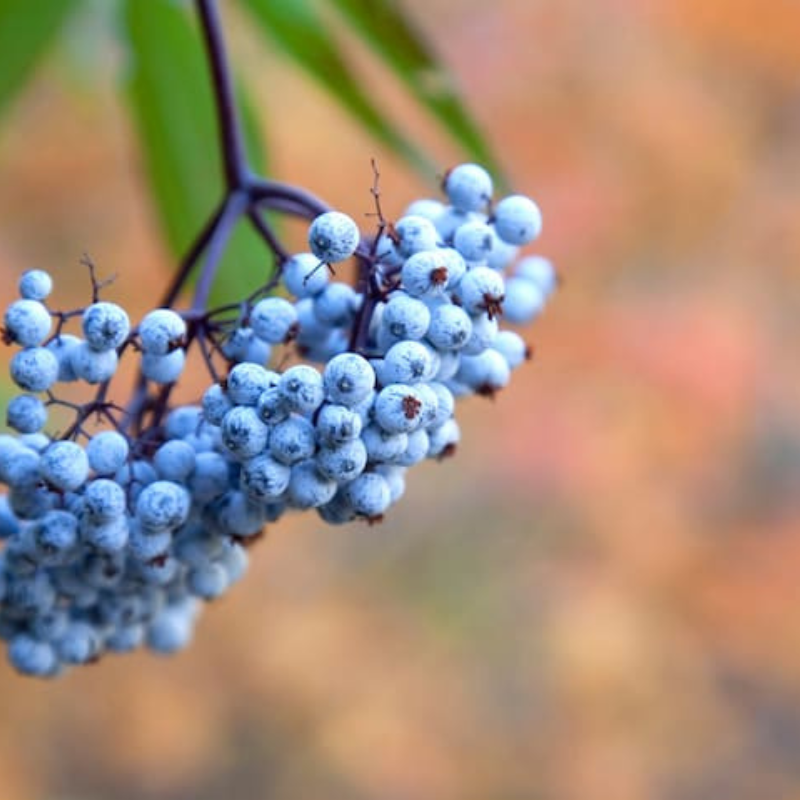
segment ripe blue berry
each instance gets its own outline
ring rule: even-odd
[[[347,215],[336,211],[330,211],[322,214],[315,218],[309,227],[308,240],[311,251],[321,261],[327,263],[336,263],[350,258],[355,252],[360,240],[360,233],[354,220]]]
[[[303,414],[309,415],[316,411],[323,402],[325,395],[322,376],[314,367],[302,364],[291,367],[282,374],[278,383],[278,387],[290,410]]]
[[[88,442],[86,446],[86,452],[91,469],[98,475],[111,475],[121,468],[128,458],[129,448],[126,438],[121,434],[115,431],[103,431],[94,435]]]
[[[503,314],[505,319],[512,324],[525,324],[533,320],[543,309],[545,302],[545,296],[541,289],[533,282],[521,277],[511,277],[506,281],[505,298],[503,302]]]
[[[108,302],[97,302],[87,307],[82,316],[82,328],[84,336],[90,347],[96,350],[106,350],[118,348],[127,338],[130,331],[130,321],[128,315],[119,305]]]
[[[6,310],[4,320],[5,331],[9,339],[23,347],[35,347],[43,343],[49,334],[51,327],[51,317],[46,307],[39,300],[21,299],[11,303]]]
[[[378,518],[387,510],[391,503],[391,495],[388,483],[384,477],[376,472],[368,472],[362,474],[346,486],[344,492],[356,514],[369,518]]]
[[[75,442],[67,441],[55,441],[42,454],[39,467],[42,478],[55,489],[63,491],[74,491],[81,487],[88,477],[89,467],[88,459],[83,448]]]
[[[268,297],[259,301],[253,308],[250,314],[250,324],[255,334],[261,339],[271,344],[279,344],[284,343],[290,339],[296,327],[298,318],[295,306],[283,297]]]
[[[426,335],[427,340],[435,347],[441,350],[458,350],[466,344],[472,333],[473,322],[464,309],[453,304],[443,303],[435,307],[431,315],[431,322]]]
[[[539,208],[530,198],[520,195],[512,195],[502,199],[494,208],[493,220],[497,234],[501,240],[512,245],[524,245],[532,241],[540,234],[542,226],[542,217]]]
[[[149,380],[162,385],[171,384],[178,380],[185,366],[186,356],[184,349],[176,349],[164,355],[143,351],[141,361],[142,374]]]
[[[221,426],[222,443],[231,455],[239,459],[244,460],[251,458],[263,452],[267,445],[270,433],[266,425],[262,422],[253,408],[248,406],[234,406],[223,418]]]
[[[268,388],[276,384],[278,377],[276,373],[269,371],[262,366],[257,364],[245,362],[235,365],[228,375],[226,383],[227,396],[234,405],[242,405],[255,406],[261,394]]]
[[[343,353],[333,357],[327,364],[324,370],[323,377],[324,388],[328,399],[332,402],[352,408],[367,398],[374,388],[376,379],[375,372],[371,364],[363,357],[354,353]]]
[[[282,265],[282,278],[287,289],[290,293],[299,298],[315,296],[325,288],[329,281],[328,270],[318,257],[310,253],[300,253],[293,256]]]
[[[421,339],[425,334],[431,321],[431,313],[428,307],[420,300],[402,292],[398,292],[393,295],[385,305],[381,319],[381,324],[395,339]]]
[[[449,171],[446,175],[443,182],[443,188],[449,200],[456,209],[466,212],[483,210],[490,201],[493,191],[493,183],[491,177],[487,171],[479,165],[466,163],[457,166]]]
[[[394,227],[397,240],[395,244],[398,254],[406,258],[416,253],[433,250],[437,247],[439,236],[435,226],[431,220],[421,216],[405,216],[398,220]]]
[[[191,497],[185,488],[174,482],[162,480],[158,480],[144,487],[136,502],[135,513],[142,526],[143,530],[157,532],[173,530],[186,521],[191,505]]]
[[[7,406],[6,417],[7,425],[17,431],[24,434],[34,433],[42,429],[47,421],[47,410],[43,402],[36,396],[24,394],[13,397]]]
[[[52,278],[45,270],[33,269],[23,273],[19,280],[18,285],[20,296],[25,299],[39,301],[45,300],[50,294],[52,290],[53,284]]]
[[[91,384],[103,383],[111,379],[115,374],[118,364],[118,355],[115,349],[97,350],[91,347],[87,341],[82,341],[70,348],[69,353],[70,365],[75,376]]]
[[[374,412],[375,420],[382,429],[390,434],[407,433],[414,430],[421,424],[423,403],[418,394],[412,386],[395,383],[387,386],[380,391],[375,399]]]
[[[10,367],[10,373],[13,380],[20,388],[32,392],[43,392],[50,388],[57,379],[59,370],[58,361],[51,351],[41,347],[29,347],[15,353],[11,360]]]
[[[161,308],[149,312],[142,320],[138,328],[140,343],[143,351],[155,355],[165,355],[182,346],[186,335],[186,324],[180,315],[170,309]]]
[[[481,222],[467,222],[458,228],[454,233],[453,242],[455,248],[467,262],[485,262],[491,255],[494,239],[494,233],[489,226]]]
[[[545,297],[549,297],[556,288],[558,281],[558,276],[551,261],[541,256],[532,255],[522,259],[517,265],[514,271],[515,276],[525,279],[535,284],[543,293]]]
[[[304,417],[294,414],[287,419],[279,423],[272,428],[269,444],[269,450],[272,456],[281,463],[290,465],[309,458],[314,454],[316,447],[315,429],[312,423]]]

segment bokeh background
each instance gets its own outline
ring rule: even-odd
[[[383,525],[327,529],[311,515],[281,521],[258,547],[247,580],[205,613],[192,648],[176,658],[112,657],[50,685],[24,679],[0,665],[0,795],[5,800],[285,798],[289,800],[585,800],[786,800],[800,796],[800,8],[794,0],[606,0],[405,0],[445,60],[519,190],[533,194],[545,212],[545,231],[536,249],[557,261],[564,279],[561,292],[529,333],[537,357],[495,401],[471,400],[462,410],[464,440],[457,459],[415,469],[404,500]],[[0,293],[7,304],[20,271],[36,264],[56,272],[63,306],[87,299],[77,260],[85,249],[118,280],[110,295],[142,313],[164,286],[172,262],[160,239],[119,88],[120,54],[95,42],[90,25],[71,34],[45,62],[0,129]],[[411,198],[435,191],[375,145],[317,89],[281,60],[256,56],[244,25],[231,18],[238,66],[259,74],[260,107],[275,175],[306,185],[353,215],[369,211],[370,156],[380,158],[385,207],[396,216]],[[354,40],[353,52],[398,113],[408,114],[445,168],[458,159]]]

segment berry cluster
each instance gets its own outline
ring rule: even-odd
[[[172,652],[188,644],[201,600],[218,598],[245,572],[248,545],[289,509],[315,509],[324,522],[379,521],[404,492],[406,469],[426,459],[451,455],[461,435],[454,414],[455,399],[469,394],[495,395],[529,354],[519,333],[498,327],[501,318],[520,325],[535,319],[556,284],[551,262],[537,255],[518,259],[519,249],[537,237],[542,223],[539,210],[529,198],[514,194],[493,204],[492,177],[478,165],[462,164],[449,172],[442,183],[448,202],[417,200],[394,225],[384,220],[375,186],[378,232],[363,238],[351,217],[333,210],[316,215],[308,230],[309,252],[284,257],[274,278],[241,303],[212,310],[155,308],[134,328],[121,306],[101,300],[92,270],[93,303],[73,312],[54,311],[46,304],[53,285],[45,271],[27,271],[19,282],[20,297],[5,310],[4,341],[19,347],[10,361],[11,378],[24,391],[8,403],[7,423],[18,435],[0,435],[0,480],[9,490],[0,500],[0,629],[12,664],[23,673],[50,677],[70,666],[96,660],[104,651],[125,652],[146,644],[156,652]],[[197,405],[173,405],[171,394],[195,345],[212,380]],[[107,399],[120,357],[129,351],[139,356],[139,380],[130,404],[124,408]],[[57,385],[76,380],[95,386],[94,398],[80,406],[57,397]],[[45,434],[51,407],[74,412],[75,419],[64,432]],[[351,259],[359,265],[355,285],[333,277]],[[79,317],[82,337],[63,330]]]

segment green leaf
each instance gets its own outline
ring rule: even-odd
[[[79,0],[6,0],[0,0],[0,57],[2,65],[0,69],[0,114],[4,111],[24,85],[42,55],[68,18],[80,4]]]
[[[211,85],[200,34],[186,10],[171,0],[126,0],[125,23],[131,58],[128,90],[131,106],[143,153],[145,167],[167,241],[177,260],[182,256],[223,196],[223,179]],[[260,239],[243,223],[237,227],[223,258],[212,299],[214,305],[248,295],[267,275],[268,256]],[[244,131],[254,164],[260,165],[263,160],[255,143],[255,117],[239,86],[240,106],[245,107]]]
[[[330,0],[351,23],[354,28],[407,86],[416,99],[438,120],[449,134],[474,158],[493,172],[499,182],[503,183],[502,172],[487,142],[457,93],[452,77],[438,60],[432,49],[396,0]]]
[[[413,142],[398,131],[397,125],[386,117],[374,104],[343,56],[337,42],[330,36],[328,26],[318,13],[313,3],[308,0],[242,0],[244,7],[251,13],[263,32],[276,42],[281,49],[327,89],[372,135],[428,177],[436,171],[434,165]]]

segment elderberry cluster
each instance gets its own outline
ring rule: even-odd
[[[448,202],[417,200],[393,225],[384,219],[375,188],[378,232],[363,238],[351,217],[336,211],[321,213],[309,224],[309,251],[285,257],[274,278],[241,303],[210,310],[153,309],[134,327],[122,306],[101,300],[92,270],[93,303],[73,312],[54,311],[48,304],[53,282],[43,270],[25,272],[3,322],[5,342],[17,347],[10,364],[11,378],[24,391],[8,402],[6,422],[18,435],[0,435],[0,480],[9,490],[0,500],[0,629],[12,664],[22,673],[50,677],[73,665],[94,661],[106,651],[126,652],[145,644],[157,652],[171,653],[189,643],[201,601],[217,598],[241,577],[247,565],[246,547],[289,509],[313,509],[328,524],[380,520],[404,492],[407,469],[424,460],[453,454],[461,434],[453,412],[457,397],[496,394],[530,353],[517,331],[499,328],[502,318],[518,326],[536,318],[556,284],[551,263],[538,255],[519,258],[520,248],[536,238],[542,225],[539,210],[529,198],[516,194],[493,203],[492,177],[479,165],[462,164],[449,172],[442,183]],[[195,405],[173,404],[170,397],[192,347],[199,353],[212,381]],[[109,400],[109,387],[122,355],[138,357],[139,380],[125,408]],[[59,384],[81,381],[94,387],[93,399],[79,405],[57,396]],[[65,430],[45,432],[53,409],[75,416]],[[354,283],[338,277],[350,260],[358,266]],[[79,320],[80,336],[64,330]]]

